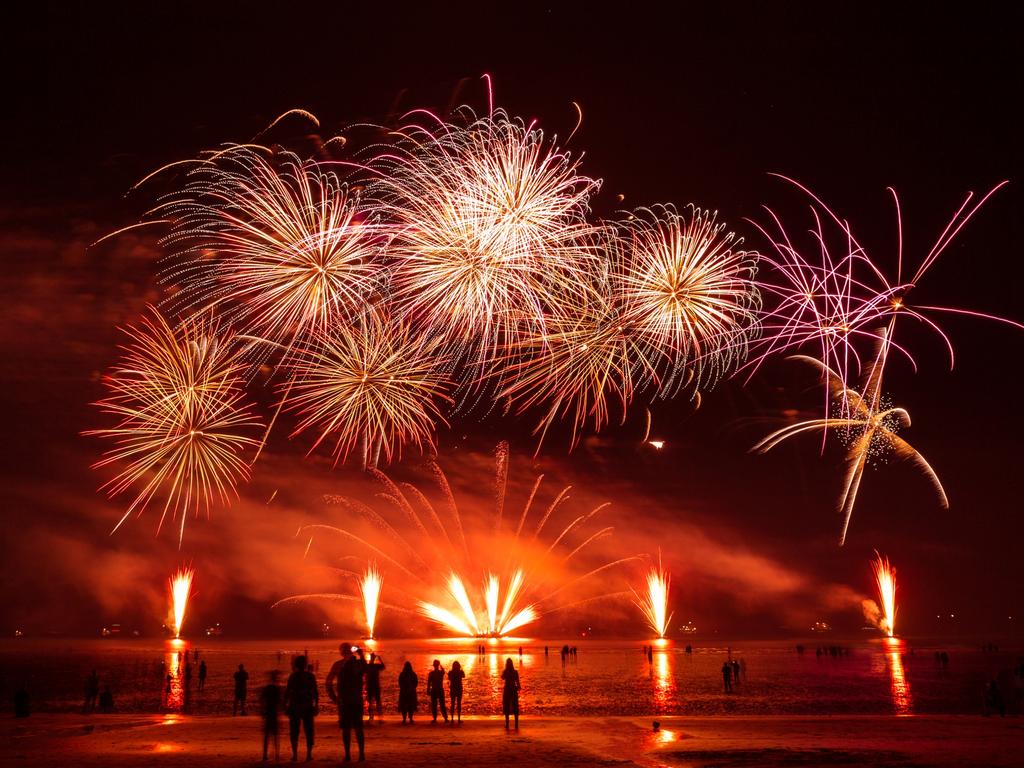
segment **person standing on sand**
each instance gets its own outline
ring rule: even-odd
[[[409,724],[413,722],[413,716],[418,706],[417,695],[418,677],[413,670],[410,662],[406,661],[401,672],[398,677],[399,692],[398,707],[405,724],[407,716]]]
[[[451,710],[452,720],[454,724],[457,713],[459,723],[461,724],[461,707],[463,695],[463,681],[466,675],[462,669],[460,662],[454,661],[448,674],[449,682],[449,689],[451,700]]]
[[[510,715],[514,715],[515,723],[515,729],[518,730],[520,681],[519,673],[515,668],[512,660],[509,656],[506,661],[505,667],[501,675],[504,685],[502,700],[507,731],[509,727],[509,721]]]
[[[263,761],[268,761],[268,748],[272,737],[275,751],[275,762],[279,762],[279,724],[282,695],[280,685],[278,684],[279,674],[277,670],[273,670],[269,674],[268,684],[260,691],[260,712],[263,722]]]
[[[85,689],[85,693],[82,711],[84,713],[93,711],[96,707],[100,689],[99,679],[95,669],[86,677]]]
[[[205,660],[204,660],[199,663],[198,680],[198,690],[202,691],[204,689],[207,676],[207,668]]]
[[[293,671],[287,682],[284,698],[284,707],[289,719],[289,735],[293,761],[297,760],[298,744],[300,728],[304,731],[306,743],[306,761],[311,761],[314,742],[314,719],[318,711],[318,690],[315,678],[307,668],[307,660],[305,656],[297,656],[293,662]]]
[[[355,730],[360,762],[365,760],[365,740],[362,715],[363,707],[363,681],[366,665],[362,650],[343,642],[339,648],[342,658],[334,663],[326,678],[325,685],[329,698],[337,704],[344,749],[344,761],[348,763],[351,759],[351,731]]]
[[[731,679],[732,675],[732,668],[730,662],[728,661],[723,663],[722,670],[724,689],[726,693],[732,692],[732,683]]]
[[[445,671],[441,666],[439,660],[435,659],[433,662],[433,669],[428,673],[426,686],[427,694],[430,699],[430,703],[432,718],[432,722],[436,722],[438,707],[440,708],[443,719],[446,723],[448,718],[443,687],[443,683]]]
[[[366,668],[366,695],[368,718],[371,722],[374,718],[374,706],[376,706],[376,713],[378,717],[382,717],[382,704],[380,680],[380,673],[386,668],[381,656],[372,652]]]
[[[238,664],[238,670],[233,674],[234,684],[234,692],[233,715],[234,716],[240,713],[244,717],[246,714],[247,683],[249,676],[243,664]]]

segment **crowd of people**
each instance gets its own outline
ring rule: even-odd
[[[337,707],[345,761],[351,761],[353,734],[359,761],[365,760],[364,705],[368,721],[383,715],[380,675],[386,667],[382,657],[372,652],[368,659],[361,648],[344,643],[339,648],[341,656],[332,666],[323,683],[327,696]],[[279,735],[282,716],[288,719],[292,760],[297,760],[300,734],[305,736],[306,760],[312,760],[315,737],[314,719],[319,713],[319,690],[314,671],[304,654],[293,659],[293,670],[282,690],[277,670],[272,672],[259,697],[260,711],[263,721],[263,759],[268,760],[272,746],[275,758],[279,760]],[[461,723],[465,672],[456,660],[447,672],[436,658],[426,676],[426,693],[433,723],[440,715],[445,723]],[[398,707],[403,723],[412,724],[419,707],[419,677],[407,660],[398,676]],[[503,707],[506,729],[518,728],[520,679],[512,659],[508,657],[501,677],[503,681]],[[241,663],[235,675],[235,712],[245,715],[248,675]]]

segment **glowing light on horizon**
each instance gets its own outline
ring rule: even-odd
[[[192,587],[195,571],[190,567],[181,567],[169,580],[169,586],[172,608],[174,634],[175,639],[179,639]]]
[[[876,552],[876,559],[872,564],[878,592],[881,615],[879,623],[880,628],[887,633],[888,638],[894,637],[896,612],[896,590],[895,569],[891,567],[889,560]]]
[[[670,583],[670,574],[662,566],[659,559],[658,567],[652,567],[647,575],[647,590],[641,595],[634,590],[635,604],[641,609],[648,624],[660,640],[665,638],[672,615],[668,610]]]
[[[368,638],[373,639],[381,592],[383,578],[375,564],[370,564],[364,573],[361,582],[361,591],[363,598],[364,613]]]

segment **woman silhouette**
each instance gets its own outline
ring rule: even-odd
[[[413,669],[410,662],[406,661],[401,672],[398,677],[399,691],[398,707],[404,721],[413,722],[413,717],[418,705],[417,696],[418,678]]]
[[[511,658],[508,657],[501,677],[504,682],[503,699],[503,711],[506,723],[506,730],[509,730],[509,721],[510,715],[514,715],[515,721],[515,729],[518,731],[520,678]]]
[[[463,681],[466,675],[462,669],[459,661],[454,661],[448,674],[451,703],[450,709],[453,723],[457,712],[458,722],[461,723],[461,707],[463,695]]]

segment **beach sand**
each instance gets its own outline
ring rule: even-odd
[[[1024,766],[1024,720],[959,716],[731,717],[660,718],[661,730],[654,733],[650,719],[618,717],[524,719],[518,732],[506,733],[500,719],[466,719],[461,726],[432,725],[428,718],[410,727],[393,718],[366,727],[368,763],[381,766],[532,766],[638,765],[704,768],[734,766],[888,766],[907,768],[930,766]],[[19,721],[6,716],[0,724],[0,764],[13,766],[126,767],[210,768],[257,764],[261,755],[260,718],[211,716],[43,715]],[[338,763],[341,753],[341,735],[333,718],[319,717],[314,763]],[[282,724],[282,760],[289,759],[286,724]]]

